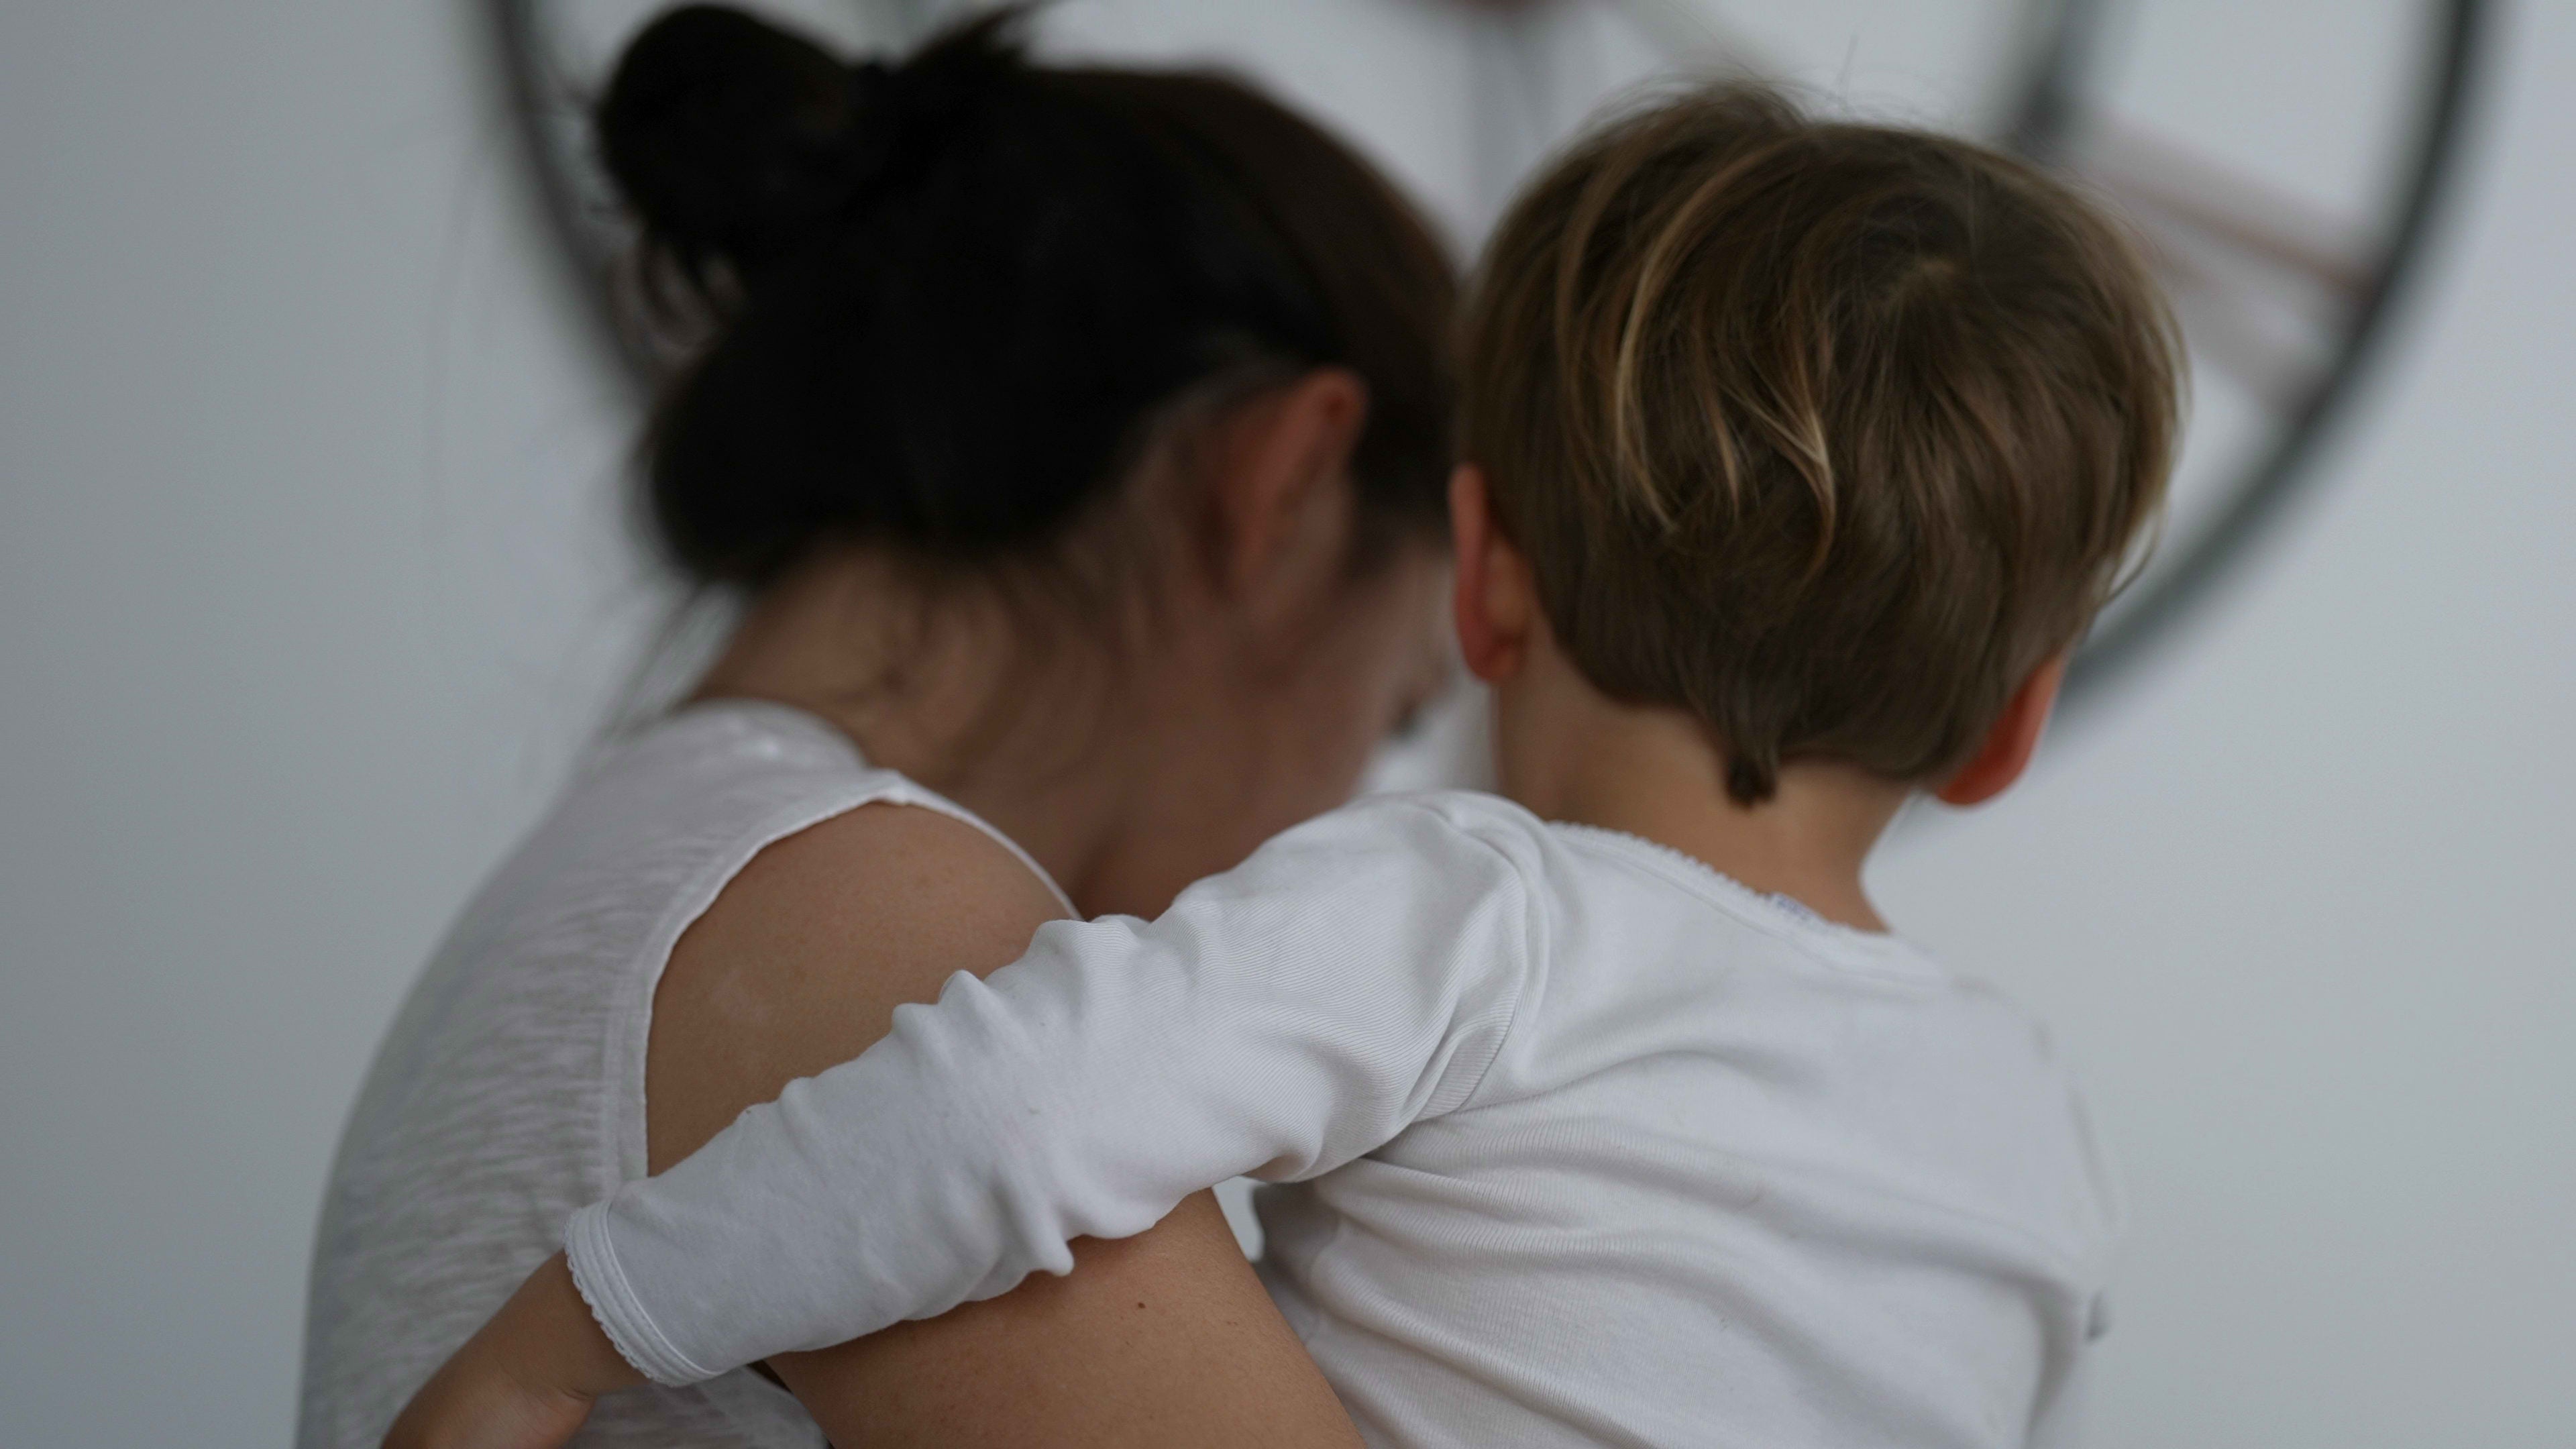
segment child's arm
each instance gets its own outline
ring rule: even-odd
[[[1236,871],[1191,888],[1160,920],[1050,924],[1022,960],[987,979],[952,977],[937,1006],[900,1008],[891,1034],[856,1060],[789,1087],[777,1103],[753,1109],[691,1158],[576,1215],[567,1233],[572,1271],[625,1357],[660,1381],[687,1383],[778,1353],[825,1346],[1005,1291],[1033,1270],[1067,1271],[1071,1238],[1128,1236],[1154,1224],[1190,1193],[1244,1172],[1285,1180],[1317,1174],[1379,1146],[1412,1122],[1462,1105],[1499,1049],[1540,939],[1508,831],[1473,835],[1423,803],[1386,801],[1356,806],[1285,834]]]

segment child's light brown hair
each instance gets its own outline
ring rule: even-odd
[[[1576,146],[1517,202],[1492,243],[1467,321],[1464,454],[1485,470],[1499,527],[1530,559],[1551,628],[1584,676],[1613,698],[1683,708],[1705,724],[1727,759],[1728,793],[1748,805],[1769,797],[1785,760],[1832,758],[1905,782],[1935,782],[1966,762],[2023,679],[2080,639],[2161,503],[2179,407],[2179,345],[2162,299],[2119,229],[2063,186],[2028,165],[1961,141],[1910,131],[1807,120],[1776,94],[1737,84],[1667,101],[1618,121]]]

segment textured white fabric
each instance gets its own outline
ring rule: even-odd
[[[578,1214],[568,1235],[575,1270],[619,1345],[660,1380],[679,1383],[783,1350],[820,1346],[1005,1290],[1029,1271],[1065,1271],[1069,1237],[1137,1233],[1191,1192],[1243,1172],[1281,1184],[1261,1192],[1271,1290],[1373,1445],[2020,1446],[2051,1418],[2088,1334],[2118,1211],[2073,1089],[2028,1016],[1893,938],[1849,931],[1782,907],[1671,851],[1612,833],[1548,824],[1493,796],[1453,793],[1368,800],[1284,834],[1235,872],[1193,886],[1161,919],[1051,923],[1023,960],[984,979],[954,976],[936,1006],[904,1006],[887,1040],[740,1119],[693,1158]]]
[[[675,941],[762,846],[868,802],[897,802],[973,818],[895,773],[867,768],[844,737],[814,718],[779,706],[728,701],[689,708],[605,749],[469,905],[412,992],[379,1051],[340,1147],[322,1216],[310,1293],[298,1445],[303,1449],[373,1449],[408,1396],[557,1246],[568,1213],[646,1171],[645,1057],[654,990]],[[694,1388],[648,1390],[604,1400],[577,1444],[815,1449],[824,1438],[793,1398],[755,1374],[739,1371]]]

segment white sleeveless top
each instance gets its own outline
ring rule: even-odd
[[[1020,848],[965,810],[892,771],[870,768],[843,734],[800,710],[754,701],[696,704],[603,749],[542,823],[471,901],[410,995],[379,1051],[341,1143],[322,1214],[310,1287],[298,1449],[372,1449],[415,1390],[561,1241],[569,1214],[647,1172],[646,1053],[655,988],[677,939],[764,846],[860,805],[890,801],[934,810],[984,830],[1063,896]],[[576,1444],[820,1449],[825,1437],[793,1397],[757,1374],[741,1370],[690,1388],[653,1387],[604,1398]]]

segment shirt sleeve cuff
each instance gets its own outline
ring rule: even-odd
[[[723,1371],[704,1368],[678,1349],[645,1310],[617,1259],[609,1231],[609,1201],[602,1201],[576,1211],[566,1227],[567,1262],[582,1298],[621,1356],[635,1369],[658,1384],[679,1388],[711,1379]]]

